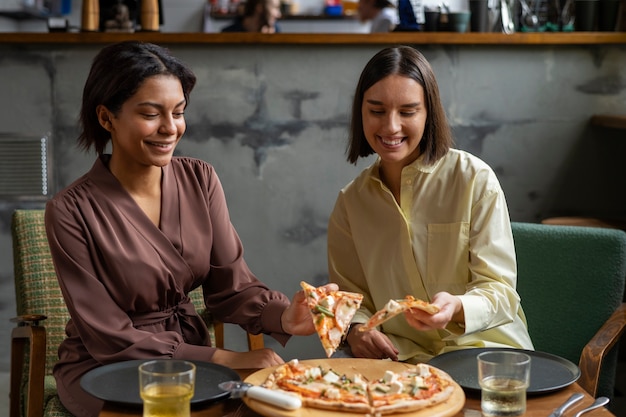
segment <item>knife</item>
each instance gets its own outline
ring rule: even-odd
[[[575,393],[570,396],[568,400],[567,400],[560,406],[553,411],[548,417],[562,417],[565,410],[575,403],[583,398],[585,396],[581,393]]]
[[[254,385],[240,381],[228,381],[218,384],[219,388],[223,390],[231,393],[231,398],[241,398],[245,396],[263,402],[288,410],[294,410],[300,408],[302,403],[300,398],[290,394]]]

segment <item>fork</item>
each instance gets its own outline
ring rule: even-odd
[[[600,397],[595,400],[593,404],[588,407],[584,409],[583,409],[576,414],[575,417],[581,417],[582,415],[583,414],[587,412],[603,406],[607,404],[609,402],[609,398],[605,397]]]

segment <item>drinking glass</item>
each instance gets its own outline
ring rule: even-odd
[[[139,383],[140,395],[143,401],[143,417],[190,417],[190,403],[194,393],[196,366],[191,362],[181,360],[159,359],[142,363],[139,367]]]
[[[530,369],[531,359],[529,355],[516,351],[499,350],[497,351],[488,351],[481,353],[477,356],[478,368],[478,378],[481,389],[481,408],[484,416],[518,416],[526,412],[526,393],[530,380]]]

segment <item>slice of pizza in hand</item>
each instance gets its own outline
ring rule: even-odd
[[[360,306],[363,298],[363,294],[343,291],[327,291],[321,287],[315,287],[303,281],[302,280],[301,285],[306,295],[308,304],[315,328],[328,358],[336,351],[349,327],[351,320]]]
[[[416,299],[412,295],[407,295],[403,300],[389,300],[385,306],[374,314],[368,321],[368,322],[358,328],[359,331],[367,331],[375,328],[381,324],[398,315],[412,308],[416,308],[424,311],[430,314],[434,314],[439,311],[439,307],[422,300]]]

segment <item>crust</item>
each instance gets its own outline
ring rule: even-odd
[[[373,407],[376,413],[384,415],[394,413],[417,411],[426,408],[440,404],[448,400],[454,391],[454,386],[450,385],[442,391],[427,399],[423,399],[419,400],[415,399],[405,399],[399,400],[391,404]]]
[[[364,325],[359,327],[359,331],[367,331],[377,327],[378,326],[396,316],[412,308],[416,308],[424,311],[430,314],[434,314],[439,311],[439,307],[422,300],[415,299],[413,296],[407,295],[404,299],[397,302],[398,306],[396,310],[388,312],[387,305],[375,313]]]
[[[373,412],[373,408],[367,403],[347,402],[340,400],[334,401],[330,400],[314,399],[310,398],[302,399],[304,405],[308,406],[312,408],[322,409],[343,412],[365,413],[368,414]]]

